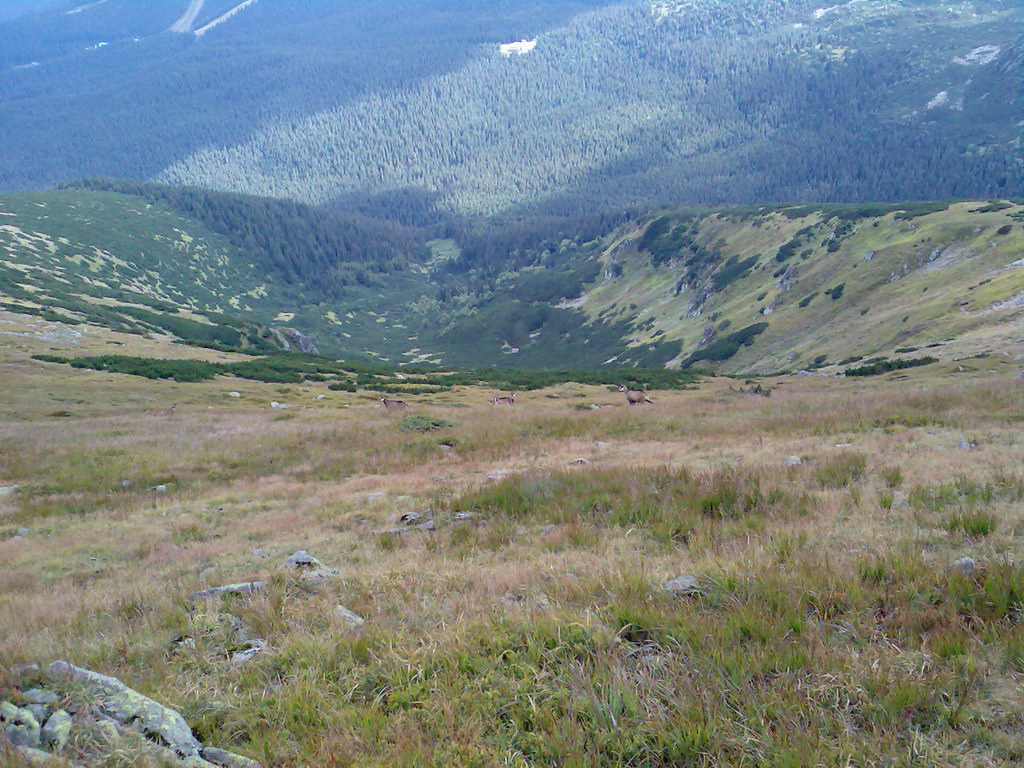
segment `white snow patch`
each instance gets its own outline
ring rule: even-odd
[[[990,44],[980,46],[975,48],[963,57],[954,57],[952,62],[965,66],[982,66],[990,63],[998,57],[1001,51],[1001,47],[997,45]]]
[[[517,41],[511,43],[501,44],[499,48],[501,54],[507,57],[514,55],[524,55],[534,50],[537,45],[537,39],[528,41],[524,40]]]
[[[29,63],[21,65],[16,65],[11,68],[14,70],[22,70],[36,67],[40,66],[40,62],[34,61]]]
[[[818,20],[825,16],[838,10],[840,6],[839,5],[835,5],[830,7],[816,9],[813,13],[813,19]]]
[[[109,0],[97,0],[96,2],[88,3],[84,5],[78,6],[65,12],[65,15],[74,15],[106,3]]]
[[[947,104],[950,101],[949,92],[944,90],[935,95],[927,104],[926,109],[931,110]]]
[[[202,36],[214,28],[227,21],[235,15],[256,2],[258,0],[245,0],[224,14],[196,30],[194,33],[197,38]]]
[[[197,16],[201,11],[204,5],[205,0],[190,0],[189,4],[181,17],[170,27],[168,31],[176,33],[183,34],[190,32]]]
[[[91,46],[86,47],[85,50],[90,51],[98,50],[109,45],[109,42],[99,42]]]

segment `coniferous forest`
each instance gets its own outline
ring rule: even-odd
[[[1021,10],[1012,0],[987,0],[957,7],[931,0],[873,1],[826,7],[805,0],[672,2],[668,0],[551,0],[520,3],[394,0],[387,15],[374,3],[258,2],[217,25],[229,2],[207,2],[183,28],[184,0],[111,0],[71,13],[61,8],[0,23],[0,188],[19,191],[86,177],[123,177],[293,199],[419,226],[444,222],[464,229],[466,217],[539,218],[683,204],[924,199],[1012,195],[1021,193]],[[522,38],[537,39],[537,48],[523,56],[501,56],[498,45]]]

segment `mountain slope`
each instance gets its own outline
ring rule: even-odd
[[[851,364],[857,358],[914,354],[919,348],[943,359],[989,352],[1024,352],[1018,326],[1024,310],[1024,205],[1003,201],[847,206],[784,206],[680,211],[620,224],[600,234],[541,239],[495,278],[459,264],[460,239],[432,241],[430,259],[396,250],[390,271],[365,271],[363,280],[341,281],[325,292],[322,275],[363,270],[359,261],[336,261],[341,250],[328,241],[321,252],[298,258],[296,250],[272,254],[259,247],[273,232],[300,243],[313,243],[306,222],[334,214],[295,207],[301,215],[285,230],[266,212],[276,210],[274,201],[228,198],[248,230],[232,231],[229,217],[213,218],[203,206],[172,208],[158,187],[141,188],[147,196],[78,189],[0,197],[0,307],[146,332],[160,329],[193,341],[232,344],[205,326],[248,327],[237,340],[257,346],[271,339],[267,326],[289,326],[310,337],[321,350],[400,362],[431,362],[453,366],[580,367],[695,364],[728,372],[774,371]]]
[[[857,3],[819,15],[806,2],[728,3],[707,0],[697,6],[672,3],[615,5],[542,36],[534,52],[508,61],[493,53],[397,94],[385,93],[298,120],[279,122],[237,146],[204,150],[162,172],[161,181],[241,190],[324,203],[345,195],[420,189],[434,196],[444,213],[489,213],[543,202],[559,194],[585,199],[576,205],[649,203],[652,199],[715,202],[775,199],[889,199],[993,193],[1015,187],[1009,134],[1022,115],[1019,103],[998,98],[1002,114],[987,113],[981,137],[960,118],[974,78],[1010,55],[1017,13],[997,2],[976,17],[932,4]],[[985,143],[986,155],[967,154],[967,143]],[[983,44],[990,55],[964,59]],[[928,109],[938,91],[948,99]],[[971,104],[974,125],[980,112]]]
[[[934,0],[865,0],[824,8],[806,0],[673,2],[585,0],[395,2],[384,24],[378,4],[363,0],[336,6],[292,0],[253,3],[198,38],[195,33],[239,4],[207,1],[191,17],[187,0],[106,0],[69,16],[66,7],[0,25],[0,189],[35,187],[89,175],[145,178],[338,205],[389,218],[441,218],[475,213],[568,213],[670,204],[756,202],[768,200],[886,200],[1009,195],[1020,193],[1020,62],[1021,8],[1009,0],[985,0],[954,8]],[[503,57],[498,46],[523,37],[538,40],[529,53]]]
[[[604,275],[576,302],[590,317],[633,318],[633,344],[655,339],[683,343],[682,361],[714,362],[731,371],[774,371],[835,365],[856,358],[922,349],[943,357],[991,351],[1024,351],[1019,322],[1024,313],[1024,217],[1021,206],[1007,203],[965,202],[901,206],[836,206],[691,213],[656,218],[646,229],[627,233],[603,253]],[[748,346],[729,337],[764,323]]]

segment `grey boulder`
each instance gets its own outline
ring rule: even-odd
[[[683,574],[663,584],[662,589],[675,596],[682,597],[687,597],[699,594],[701,590],[700,586],[695,578],[689,575]]]
[[[52,705],[61,698],[55,693],[41,688],[33,688],[22,692],[22,698],[27,702],[33,704]]]
[[[320,580],[339,576],[339,571],[327,565],[310,555],[305,551],[301,550],[292,554],[284,563],[285,567],[299,574],[302,579],[311,580]]]
[[[968,578],[972,578],[979,573],[980,568],[975,560],[970,557],[963,557],[956,560],[949,565],[948,570],[959,573]]]

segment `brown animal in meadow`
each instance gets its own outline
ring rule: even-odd
[[[496,396],[490,400],[492,405],[499,406],[499,405],[514,406],[516,399],[516,392],[512,392],[506,396]]]
[[[625,394],[629,405],[644,404],[653,404],[653,402],[648,396],[646,392],[642,390],[631,390],[625,385],[621,385],[617,391],[621,392]]]
[[[390,399],[383,395],[380,399],[380,403],[384,406],[387,411],[404,411],[409,408],[408,404],[403,401]]]

